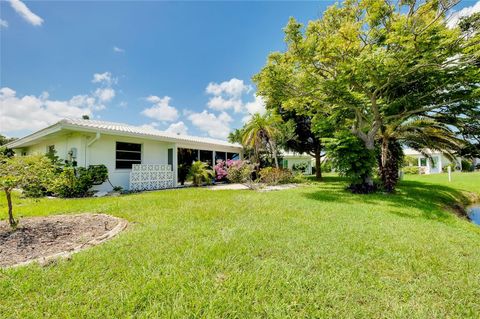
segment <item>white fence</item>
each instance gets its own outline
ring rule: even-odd
[[[171,165],[163,164],[132,164],[132,170],[130,173],[130,191],[150,190],[170,188],[174,187],[174,176]]]

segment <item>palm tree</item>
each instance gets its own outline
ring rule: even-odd
[[[464,146],[465,142],[457,136],[455,132],[447,125],[438,121],[434,118],[419,116],[403,122],[393,122],[383,126],[380,133],[380,147],[379,170],[381,180],[387,192],[393,191],[398,180],[398,170],[403,154],[401,145],[407,146],[420,152],[428,158],[431,157],[426,150],[433,150],[442,152],[448,159],[453,160],[455,151],[459,151]]]
[[[260,159],[260,152],[265,148],[271,152],[276,167],[279,168],[277,153],[277,145],[276,138],[280,132],[277,127],[278,121],[274,116],[267,114],[263,115],[257,114],[252,115],[251,119],[247,122],[242,130],[242,143],[245,147],[253,149],[255,161],[258,163]]]
[[[214,175],[213,171],[207,166],[207,164],[200,161],[197,161],[192,164],[188,173],[188,178],[192,178],[194,187],[195,186],[200,186],[204,181],[208,184],[210,183]]]

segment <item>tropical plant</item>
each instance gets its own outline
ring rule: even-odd
[[[6,157],[0,155],[0,186],[3,190],[7,199],[9,223],[12,228],[15,228],[18,222],[13,215],[13,209],[11,192],[15,188],[22,188],[35,185],[38,187],[46,187],[50,185],[54,173],[52,165],[49,159],[44,156],[37,155]]]
[[[380,130],[380,139],[378,143],[380,147],[379,166],[379,175],[385,190],[389,192],[393,191],[398,181],[398,172],[402,162],[403,154],[401,145],[405,145],[420,152],[430,159],[431,159],[429,151],[439,151],[452,161],[455,157],[455,153],[461,151],[465,143],[449,126],[440,122],[436,116],[418,116],[403,122],[394,121],[385,123]]]
[[[253,157],[254,162],[259,163],[260,161],[260,154],[262,150],[267,150],[271,152],[275,166],[279,168],[277,153],[278,153],[277,146],[277,139],[280,132],[277,126],[279,121],[279,119],[269,114],[262,115],[255,113],[242,129],[242,144],[253,150],[254,158]]]
[[[203,184],[204,183],[210,184],[214,175],[214,172],[208,168],[208,165],[200,161],[195,161],[191,166],[188,174],[188,178],[191,178],[194,186],[199,186]]]

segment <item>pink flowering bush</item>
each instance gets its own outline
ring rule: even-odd
[[[227,176],[228,175],[227,170],[227,162],[226,162],[222,160],[217,160],[217,162],[215,166],[214,167],[216,178],[216,180],[220,181],[225,179]]]
[[[227,180],[233,183],[242,183],[251,178],[251,174],[253,171],[253,166],[246,161],[240,160],[229,160],[225,161],[221,160],[218,160],[214,168],[216,175],[216,181]]]

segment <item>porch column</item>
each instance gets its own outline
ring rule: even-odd
[[[173,161],[172,165],[174,180],[174,184],[173,182],[174,187],[177,187],[178,179],[178,148],[176,143],[175,142],[173,149]]]

